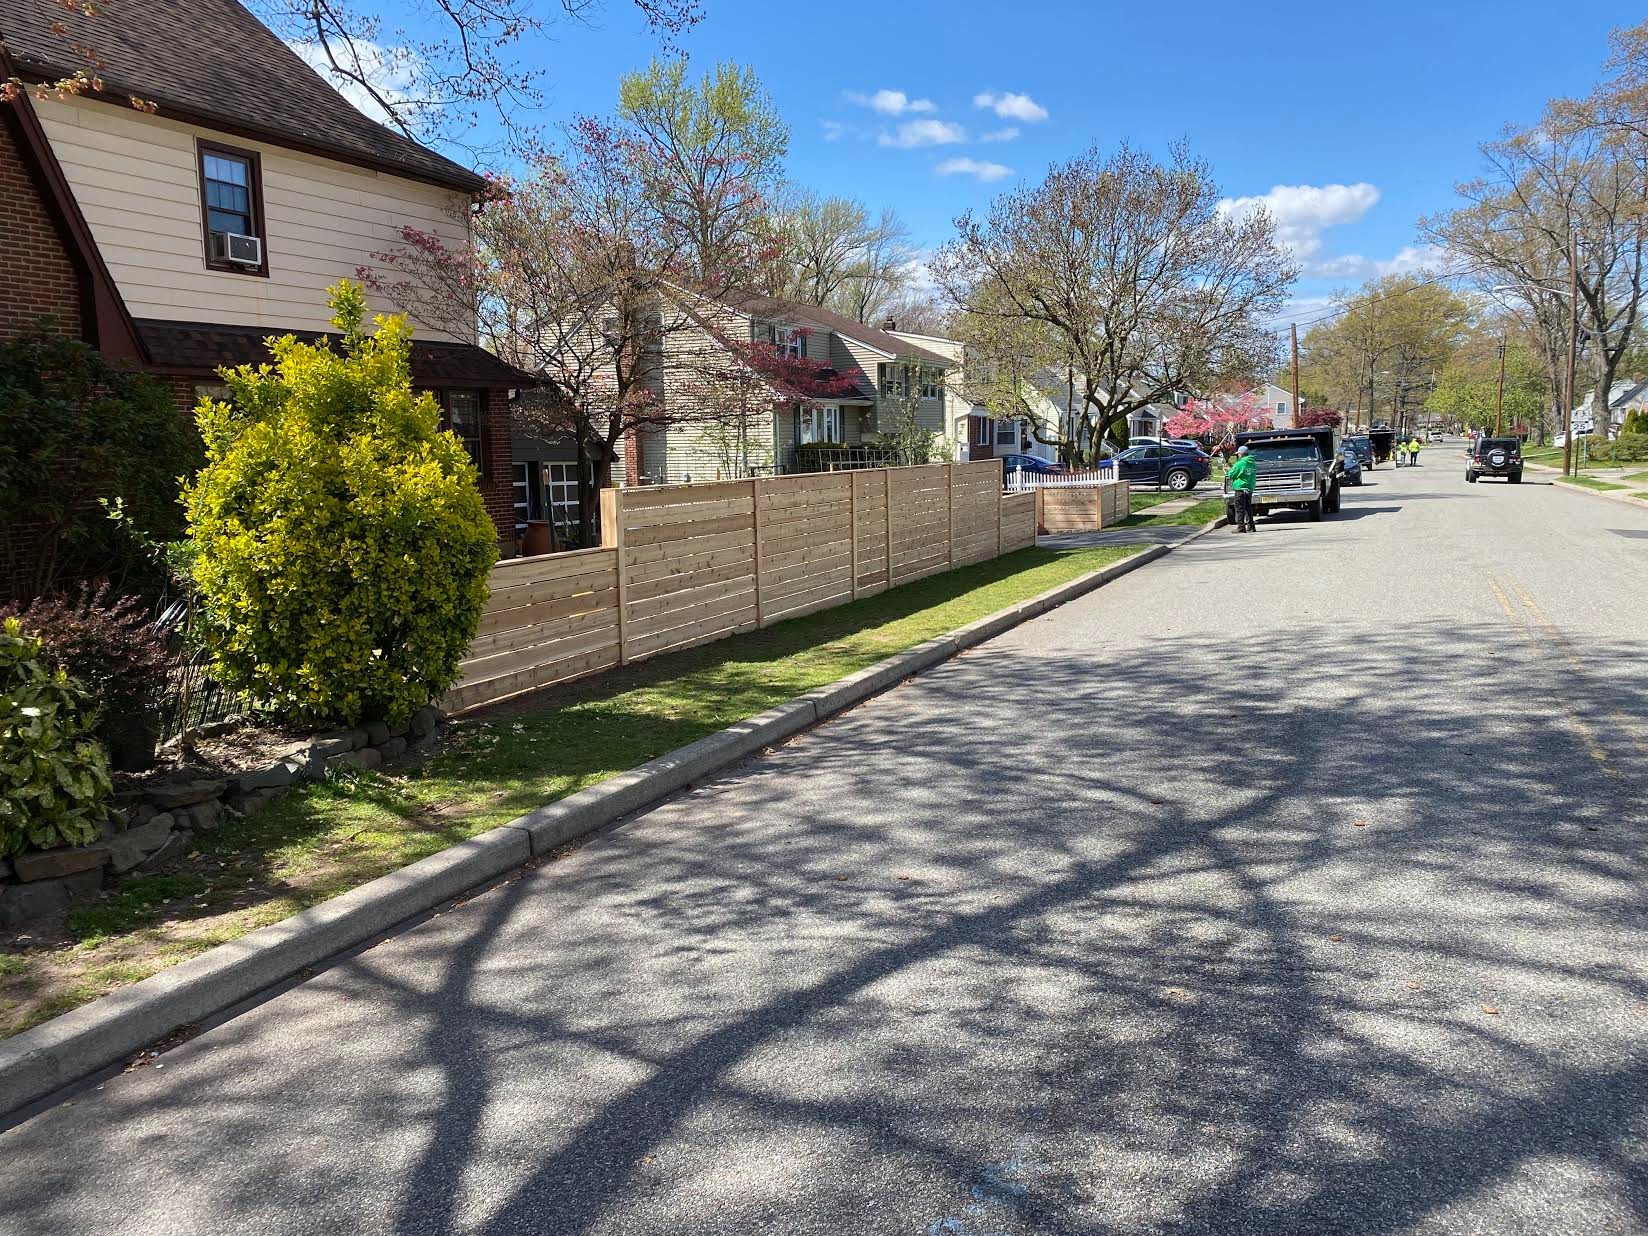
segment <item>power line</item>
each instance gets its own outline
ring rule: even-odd
[[[1307,327],[1340,315],[1368,303],[1394,299],[1399,296],[1410,294],[1422,288],[1456,281],[1468,275],[1480,273],[1486,268],[1474,267],[1442,274],[1407,285],[1389,292],[1375,294],[1337,305],[1312,317],[1294,320],[1289,323],[1292,327]]]

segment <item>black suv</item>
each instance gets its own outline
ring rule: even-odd
[[[1474,484],[1481,476],[1502,477],[1512,483],[1521,483],[1523,472],[1523,463],[1520,450],[1520,439],[1513,437],[1484,437],[1476,441],[1471,449],[1466,471],[1466,481]]]

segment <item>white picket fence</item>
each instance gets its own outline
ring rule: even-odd
[[[1114,463],[1108,461],[1091,470],[1053,474],[1029,472],[1023,469],[1014,469],[1005,476],[1004,485],[1007,492],[1026,492],[1042,489],[1089,487],[1116,480],[1116,469]]]

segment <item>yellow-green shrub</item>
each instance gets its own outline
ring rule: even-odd
[[[196,411],[209,462],[184,494],[198,555],[193,574],[207,609],[214,669],[224,683],[261,701],[287,719],[307,723],[353,723],[363,718],[399,721],[447,689],[475,632],[496,553],[496,534],[477,489],[475,470],[457,437],[439,429],[439,411],[429,394],[413,395],[409,379],[410,331],[402,317],[378,317],[374,334],[363,332],[364,298],[359,286],[344,282],[331,291],[335,323],[345,338],[340,351],[286,337],[270,341],[275,364],[222,371],[230,393],[227,401],[204,400]]]

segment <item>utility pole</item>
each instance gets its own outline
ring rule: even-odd
[[[1575,395],[1577,348],[1577,263],[1578,243],[1577,230],[1570,225],[1570,322],[1564,413],[1564,476],[1572,476],[1572,424]]]
[[[1503,436],[1503,400],[1505,373],[1505,360],[1507,348],[1507,336],[1502,336],[1502,340],[1496,347],[1499,365],[1497,394],[1496,399],[1496,409],[1495,436]]]
[[[1294,427],[1299,428],[1301,423],[1299,362],[1297,324],[1290,324],[1292,359],[1292,399]]]

